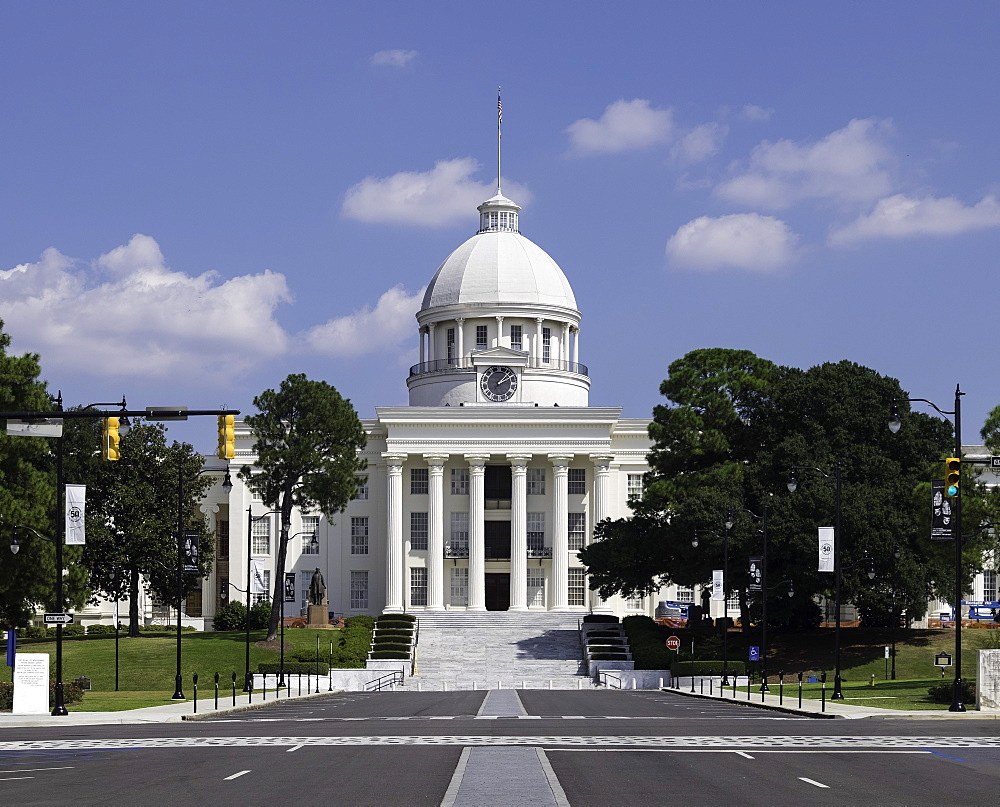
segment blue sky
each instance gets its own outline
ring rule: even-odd
[[[622,405],[626,416],[648,417],[669,363],[696,347],[746,348],[774,362],[803,367],[847,358],[898,378],[910,393],[951,409],[956,382],[963,386],[965,442],[974,442],[987,412],[1000,402],[996,347],[1000,221],[997,89],[1000,7],[994,2],[825,3],[523,2],[502,3],[6,2],[0,10],[0,111],[5,122],[0,161],[0,315],[17,351],[39,351],[45,379],[72,404],[128,398],[129,404],[251,408],[252,397],[295,371],[326,379],[370,418],[376,405],[405,405],[407,368],[417,360],[415,313],[422,290],[443,258],[477,229],[476,207],[496,186],[496,87],[503,86],[503,190],[522,205],[521,231],[552,255],[569,277],[582,312],[580,359],[590,367],[594,405]],[[211,451],[215,424],[173,433]]]

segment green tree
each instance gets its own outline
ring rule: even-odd
[[[842,530],[840,536],[844,602],[853,600],[876,612],[893,587],[912,612],[924,610],[927,596],[936,591],[943,551],[923,539],[920,514],[914,507],[914,490],[919,482],[930,479],[932,464],[947,452],[949,424],[922,414],[909,414],[907,429],[894,436],[885,426],[892,399],[906,397],[897,382],[851,362],[827,363],[806,371],[777,366],[746,351],[710,349],[691,352],[671,365],[660,390],[672,403],[656,407],[649,432],[654,442],[644,497],[632,503],[633,517],[597,525],[595,542],[580,553],[602,595],[650,592],[668,582],[689,585],[706,583],[721,564],[727,510],[736,512],[736,524],[729,535],[729,586],[742,592],[749,558],[761,552],[760,526],[744,513],[768,511],[768,584],[774,586],[787,579],[794,581],[795,598],[771,597],[768,620],[793,625],[813,624],[818,616],[813,601],[815,594],[831,594],[834,576],[816,571],[816,527],[834,524],[835,481],[813,471],[800,471],[797,493],[787,492],[788,471],[795,466],[818,468],[831,478],[840,462],[842,479]],[[874,585],[867,577],[869,561],[874,564],[879,581]],[[695,531],[700,535],[697,549],[690,543]],[[743,601],[743,625],[751,618]]]
[[[203,576],[210,573],[214,556],[214,543],[197,506],[212,479],[198,475],[203,460],[190,444],[175,441],[168,445],[163,424],[135,422],[121,440],[119,461],[104,461],[100,454],[100,418],[67,421],[74,425],[66,443],[72,448],[67,461],[67,478],[87,485],[87,542],[83,554],[83,566],[89,571],[91,589],[112,600],[130,599],[129,636],[139,636],[138,596],[141,587],[160,601],[178,606],[177,548],[178,518],[183,530],[198,530],[201,534],[198,556],[199,574],[182,575],[182,593],[185,597]]]
[[[246,466],[239,472],[246,485],[280,515],[280,535],[277,548],[274,591],[267,640],[276,638],[283,594],[280,581],[284,580],[292,508],[322,512],[329,519],[344,509],[357,491],[359,473],[367,464],[357,455],[366,445],[364,430],[351,403],[327,382],[310,380],[303,374],[290,374],[276,391],[269,388],[252,401],[260,413],[245,418],[255,437],[256,469]]]

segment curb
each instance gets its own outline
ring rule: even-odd
[[[685,696],[690,698],[708,700],[715,702],[720,702],[777,712],[791,714],[818,719],[846,719],[846,716],[837,714],[821,712],[813,712],[788,706],[755,702],[748,700],[729,699],[708,695],[667,688],[663,688],[659,691]]]
[[[310,695],[290,697],[283,700],[278,699],[215,710],[203,713],[182,714],[179,718],[183,721],[194,721],[264,709],[276,705],[317,699],[341,693],[342,689],[329,692],[315,693]]]

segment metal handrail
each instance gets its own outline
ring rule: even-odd
[[[619,676],[611,674],[610,672],[602,670],[598,675],[598,684],[614,689],[623,689],[623,684],[621,679]]]
[[[409,375],[414,376],[460,370],[474,371],[476,368],[470,356],[431,360],[410,366]],[[527,366],[531,370],[556,370],[570,372],[589,377],[589,368],[581,363],[552,358],[546,361],[529,356]]]
[[[404,677],[402,672],[395,670],[374,680],[367,682],[364,686],[366,691],[381,691],[384,687],[398,684],[402,685],[404,681]],[[391,679],[387,683],[385,679]]]

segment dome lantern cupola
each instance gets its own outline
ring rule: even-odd
[[[521,209],[516,203],[505,197],[499,191],[496,195],[483,203],[477,208],[480,213],[480,225],[478,233],[495,232],[518,232],[518,213]]]

